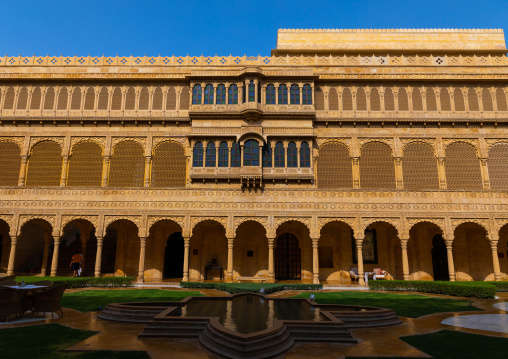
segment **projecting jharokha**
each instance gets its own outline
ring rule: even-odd
[[[181,278],[185,281],[294,280],[306,283],[351,282],[350,269],[357,266],[359,275],[378,267],[387,271],[386,279],[455,280],[504,280],[508,272],[508,59],[503,30],[490,29],[309,30],[284,29],[278,31],[277,46],[270,56],[160,57],[0,57],[0,268],[2,272],[69,275],[69,258],[80,248],[84,255],[84,276],[137,276],[139,280],[160,282],[164,278]]]

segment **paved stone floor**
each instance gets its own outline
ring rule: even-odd
[[[376,357],[380,356],[403,357],[428,357],[426,354],[404,342],[399,337],[429,333],[444,329],[453,330],[477,334],[508,338],[508,331],[492,331],[492,325],[499,325],[495,318],[501,314],[508,315],[508,294],[500,294],[498,299],[492,300],[479,300],[472,303],[477,307],[486,311],[454,313],[441,313],[414,318],[407,318],[401,317],[403,324],[395,327],[372,329],[352,330],[353,335],[360,343],[353,345],[317,344],[298,344],[283,356],[287,359],[314,358],[331,358],[338,359],[346,356],[357,357]],[[116,323],[97,319],[97,313],[83,313],[70,309],[64,309],[64,317],[35,322],[13,323],[2,325],[0,329],[46,323],[55,323],[79,329],[98,331],[99,333],[69,348],[71,350],[138,350],[147,351],[152,359],[173,358],[185,359],[196,358],[215,358],[203,350],[197,340],[143,339],[138,339],[137,335],[142,331],[144,325]],[[482,328],[470,328],[453,324],[461,323],[464,317],[485,317],[479,321],[487,324],[488,332]],[[224,295],[224,293],[213,290],[201,290],[204,295]],[[294,291],[278,292],[276,296],[291,296],[299,293]],[[448,322],[452,324],[444,324],[443,321]]]

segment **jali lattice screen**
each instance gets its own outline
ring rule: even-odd
[[[14,143],[9,141],[0,142],[0,186],[17,186],[19,177],[21,162],[20,149],[18,145]]]
[[[142,187],[144,183],[144,152],[142,146],[138,143],[134,141],[125,141],[116,145],[110,161],[109,186],[116,187]]]
[[[380,142],[371,142],[364,145],[361,150],[361,156],[359,161],[360,173],[360,188],[369,188],[392,189],[396,188],[395,169],[394,160],[392,156],[392,152],[389,146]]]
[[[56,142],[50,141],[42,141],[34,146],[31,155],[28,160],[26,180],[26,186],[59,186],[61,177],[62,165],[61,147]]]
[[[447,185],[447,189],[478,190],[483,189],[480,162],[476,155],[476,151],[471,145],[461,142],[454,142],[446,148],[445,168]]]
[[[508,190],[508,144],[501,143],[493,146],[489,151],[488,159],[487,163],[490,180],[491,189],[502,190]]]
[[[85,141],[77,144],[72,150],[72,154],[70,157],[67,184],[69,186],[101,186],[103,167],[103,162],[102,149],[98,144],[91,141]]]
[[[154,187],[185,187],[186,183],[186,160],[184,148],[181,145],[174,142],[169,141],[161,144],[155,149],[153,158],[152,159],[151,184]]]
[[[317,182],[319,188],[353,188],[352,169],[352,161],[349,155],[349,151],[345,145],[335,142],[331,142],[323,145],[320,149],[317,164]]]
[[[404,188],[410,190],[433,189],[439,189],[439,181],[437,164],[437,160],[432,149],[429,145],[421,143],[410,143],[404,150],[402,162]]]

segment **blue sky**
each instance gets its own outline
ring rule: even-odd
[[[190,55],[269,55],[271,49],[275,48],[277,28],[503,28],[508,32],[508,0],[466,0],[456,1],[416,0],[397,1],[393,0],[277,1],[214,0],[204,1],[183,0],[178,1],[84,0],[79,1],[41,0],[13,0],[1,2],[2,30],[0,37],[0,54],[32,56],[59,55],[125,56]]]

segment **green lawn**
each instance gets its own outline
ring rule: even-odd
[[[197,291],[176,291],[156,289],[140,289],[118,290],[92,290],[70,293],[65,293],[62,298],[61,303],[62,307],[67,308],[75,309],[82,312],[87,312],[94,311],[110,303],[131,302],[137,302],[142,301],[146,302],[161,301],[179,301],[189,296],[203,296]]]
[[[481,358],[498,359],[507,358],[508,348],[508,338],[491,337],[448,330],[443,330],[438,332],[428,334],[403,337],[401,339],[416,348],[436,359],[477,359]],[[362,359],[355,357],[349,357],[346,359]],[[397,359],[405,359],[398,356]],[[389,358],[383,357],[383,359],[391,359]]]
[[[42,359],[94,359],[98,358],[105,359],[150,359],[149,355],[145,352],[137,351],[65,351],[63,350],[82,341],[97,333],[96,332],[70,328],[56,324],[49,324],[45,325],[41,325],[17,328],[0,329],[0,358],[19,359],[33,358]]]
[[[317,292],[315,301],[320,304],[335,304],[354,305],[378,307],[391,309],[395,311],[397,315],[401,316],[414,318],[425,315],[443,312],[472,311],[477,311],[482,310],[471,305],[471,301],[440,298],[424,296],[424,295],[381,293],[349,292]],[[311,293],[302,293],[294,298],[308,298]]]

